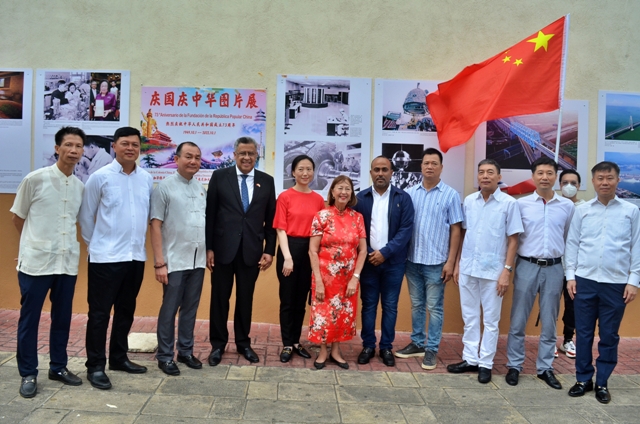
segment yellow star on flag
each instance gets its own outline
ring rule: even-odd
[[[503,58],[503,63],[509,62],[511,59],[511,57],[509,56],[505,56],[504,60]]]
[[[545,34],[541,31],[539,31],[537,37],[526,41],[535,44],[534,52],[535,52],[541,47],[543,47],[547,52],[548,42],[555,34]]]
[[[518,66],[522,64],[523,64],[522,59],[516,59],[514,63],[514,65]]]

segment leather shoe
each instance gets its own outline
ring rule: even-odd
[[[291,347],[284,347],[281,352],[280,355],[280,362],[285,363],[289,362],[292,356],[293,348]]]
[[[607,387],[600,386],[596,386],[595,391],[595,396],[598,402],[605,404],[608,404],[611,400],[611,396],[607,388]]]
[[[216,366],[221,362],[222,356],[223,351],[220,349],[213,349],[208,358],[208,364],[211,366]]]
[[[335,359],[332,355],[329,355],[329,360],[333,362],[341,368],[344,369],[349,369],[349,365],[346,361],[344,362],[340,362]]]
[[[311,358],[311,354],[300,344],[296,347],[294,344],[293,348],[293,352],[306,359],[310,359]]]
[[[554,374],[551,370],[546,370],[536,376],[538,377],[538,378],[544,381],[551,387],[555,389],[559,390],[563,389],[561,384],[556,378]]]
[[[584,382],[576,382],[570,389],[568,393],[570,397],[579,397],[584,395],[585,393],[593,390],[593,382],[594,381],[591,380]]]
[[[104,371],[98,371],[91,373],[91,372],[87,374],[87,378],[91,385],[95,388],[102,390],[106,390],[111,389],[112,385],[108,377]]]
[[[477,367],[479,368],[478,377],[478,381],[483,384],[486,384],[490,382],[492,374],[492,370],[487,368],[481,367]]]
[[[323,369],[324,368],[326,364],[326,360],[323,362],[318,362],[317,360],[315,361],[314,362],[314,367],[319,370]]]
[[[119,364],[110,364],[109,367],[110,370],[123,371],[133,374],[141,374],[147,372],[147,367],[136,364],[128,360],[126,360]]]
[[[468,361],[464,361],[455,364],[451,364],[447,366],[447,371],[451,373],[477,372],[479,369],[477,365],[471,365],[466,362]]]
[[[375,355],[375,349],[373,348],[364,347],[359,355],[357,359],[358,364],[368,364],[370,361]]]
[[[164,362],[160,361],[159,363],[158,361],[158,368],[162,370],[165,374],[172,376],[180,375],[180,371],[177,365],[174,361],[170,361]]]
[[[517,369],[513,368],[509,368],[505,378],[506,382],[511,386],[515,386],[518,384],[519,380],[519,372]]]
[[[196,357],[192,355],[184,356],[178,355],[177,357],[177,361],[181,363],[184,363],[188,367],[194,369],[201,369],[202,367],[202,362]]]
[[[260,362],[260,360],[258,356],[254,350],[250,347],[248,347],[243,349],[241,348],[239,349],[239,353],[241,353],[244,357],[247,360],[251,363],[256,363]]]
[[[379,351],[379,355],[383,362],[385,366],[391,367],[395,366],[395,359],[391,349],[382,349]]]
[[[28,376],[22,377],[21,381],[21,385],[19,390],[19,394],[24,398],[32,398],[36,395],[37,391],[37,375],[30,375]]]
[[[65,367],[60,371],[56,373],[50,369],[48,373],[48,378],[51,380],[55,380],[60,381],[67,385],[78,386],[82,384],[82,380],[76,375],[71,372]]]

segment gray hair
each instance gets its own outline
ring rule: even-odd
[[[237,151],[239,145],[242,144],[253,144],[257,152],[258,148],[258,144],[253,138],[246,136],[237,139],[234,144],[234,151]]]

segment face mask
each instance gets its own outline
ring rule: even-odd
[[[563,195],[568,198],[571,198],[575,196],[577,192],[577,188],[572,185],[568,184],[564,186],[563,185],[561,190]]]

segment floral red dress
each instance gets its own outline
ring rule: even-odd
[[[315,292],[316,286],[315,275],[312,279],[311,296],[311,307],[309,331],[309,341],[315,343],[330,343],[351,340],[356,333],[356,319],[358,290],[350,297],[346,296],[347,285],[354,273],[360,239],[366,237],[363,218],[361,214],[349,208],[341,213],[334,205],[318,212],[313,219],[311,231],[311,236],[322,236],[318,252],[320,272],[325,292],[325,299],[321,302],[316,299]]]

